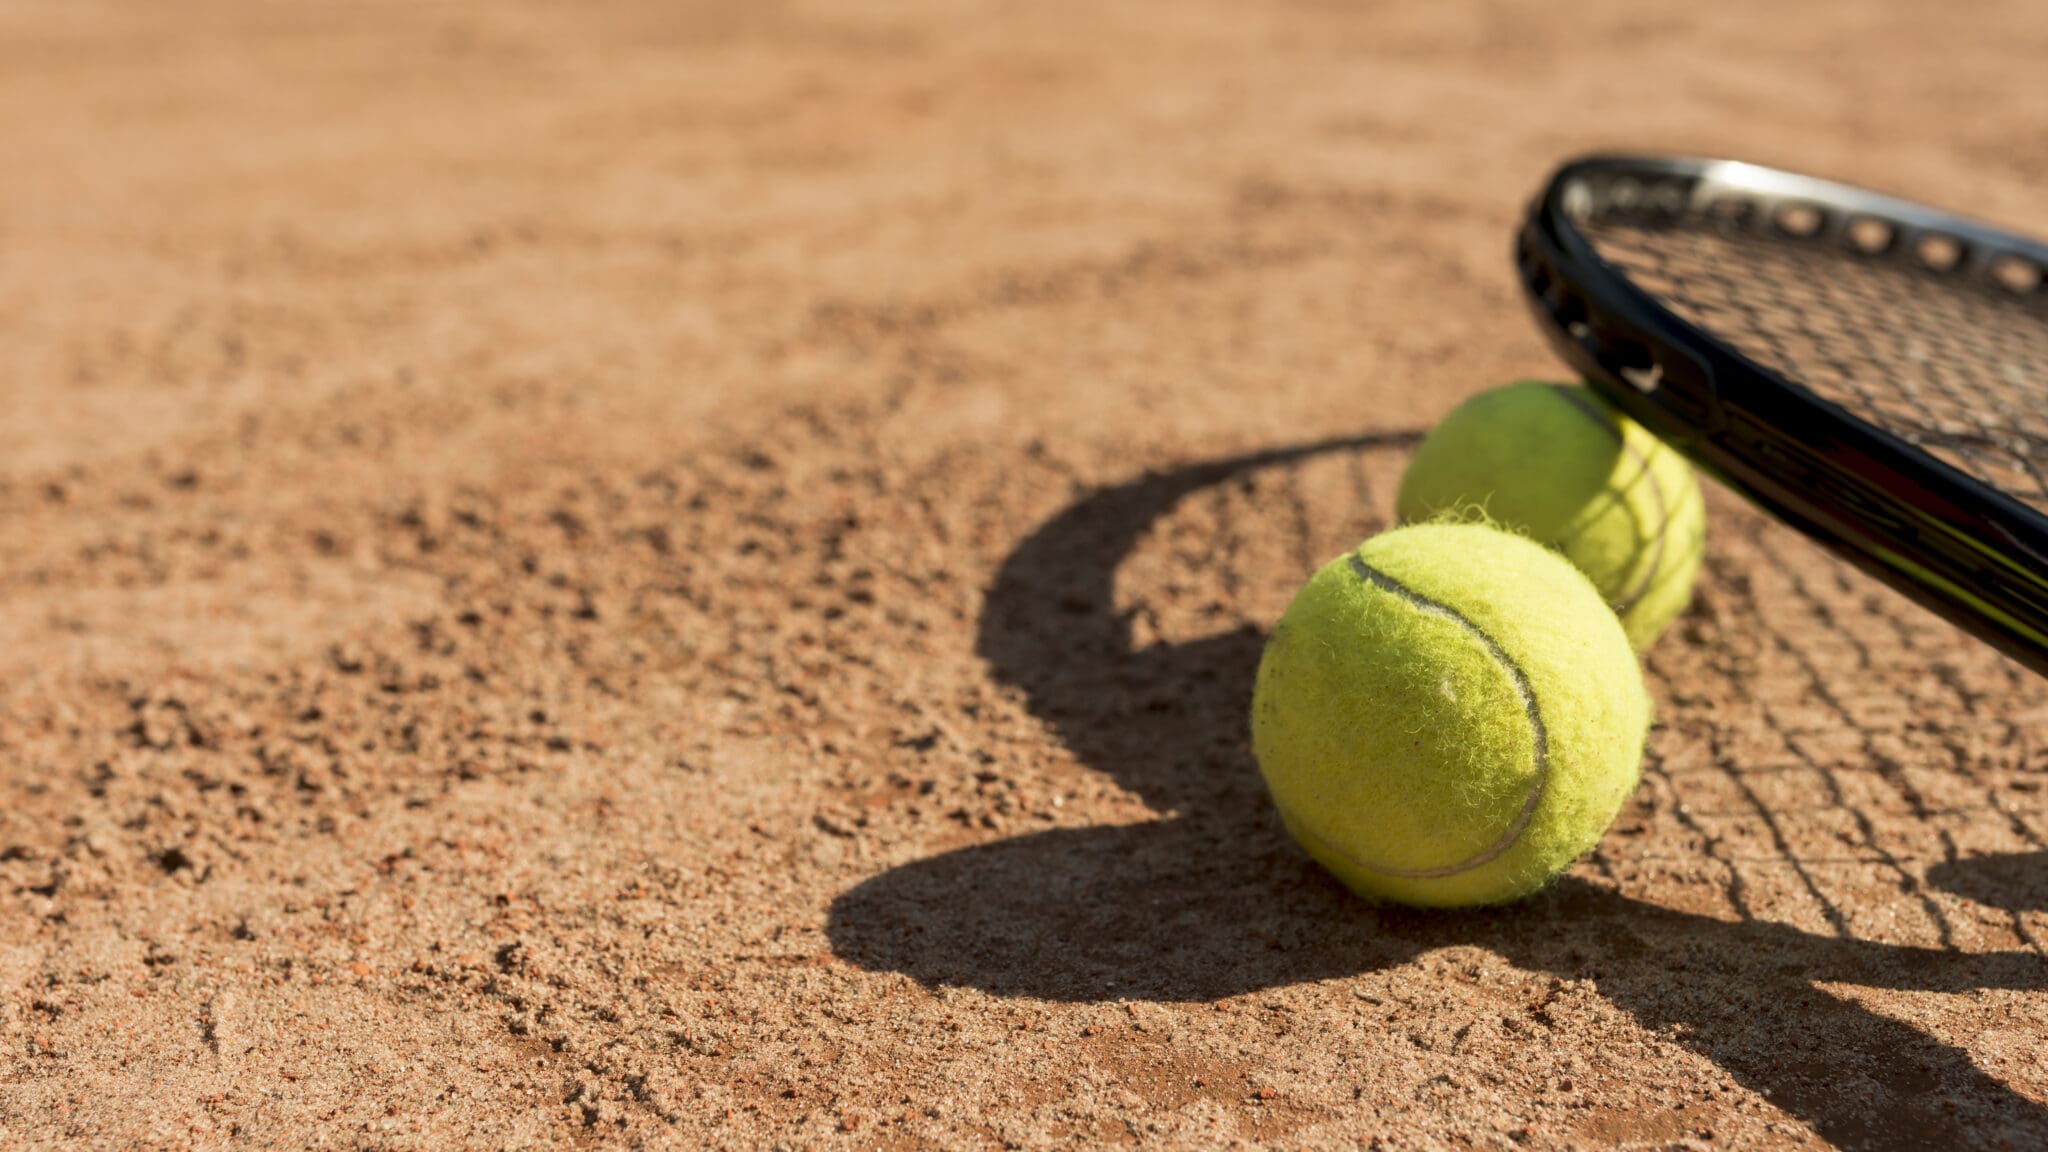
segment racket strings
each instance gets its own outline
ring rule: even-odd
[[[1802,242],[1738,230],[1706,218],[1640,220],[1613,214],[1583,224],[1598,253],[1674,313],[1800,386],[2038,510],[2048,512],[2048,313],[2026,296],[2007,297],[1897,263],[1866,257],[1816,241]]]

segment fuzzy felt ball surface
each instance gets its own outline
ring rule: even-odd
[[[1471,509],[1560,552],[1586,574],[1620,617],[1635,649],[1646,650],[1689,602],[1704,553],[1705,507],[1692,469],[1679,454],[1587,387],[1525,381],[1479,394],[1452,410],[1420,444],[1402,478],[1396,509],[1402,521],[1418,522]]]
[[[1288,829],[1311,855],[1361,895],[1419,905],[1456,906],[1507,902],[1536,891],[1596,843],[1638,781],[1650,706],[1634,651],[1616,616],[1588,579],[1559,555],[1519,535],[1478,524],[1431,523],[1387,531],[1320,569],[1296,596],[1268,643],[1256,678],[1252,722],[1254,747],[1264,779]]]

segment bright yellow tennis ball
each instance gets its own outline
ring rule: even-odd
[[[1521,536],[1483,525],[1436,523],[1389,530],[1321,569],[1297,595],[1268,642],[1257,676],[1251,728],[1258,764],[1285,824],[1309,854],[1361,895],[1430,907],[1508,902],[1537,890],[1598,841],[1638,781],[1650,705],[1637,660],[1617,619],[1588,580],[1562,557]]]
[[[1489,519],[1560,551],[1586,574],[1614,608],[1637,651],[1646,650],[1689,602],[1704,552],[1705,509],[1693,471],[1675,451],[1585,387],[1524,381],[1474,396],[1454,410],[1421,442],[1403,477],[1395,507],[1403,521],[1418,522],[1476,507]]]

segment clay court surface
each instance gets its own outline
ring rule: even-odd
[[[1659,711],[1641,790],[1593,857],[1527,905],[1457,916],[1374,909],[1321,875],[1280,830],[1249,756],[1246,705],[1262,637],[1308,571],[1388,522],[1395,480],[1418,434],[1477,389],[1559,370],[1522,307],[1507,255],[1512,225],[1554,160],[1598,146],[1734,155],[1870,184],[2048,233],[2048,23],[2037,4],[1376,4],[10,3],[0,13],[0,873],[0,1145],[11,1147],[1330,1148],[2044,1148],[2048,1138],[2048,685],[1716,489],[1699,598],[1646,660]]]

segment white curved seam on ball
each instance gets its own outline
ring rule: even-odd
[[[1553,391],[1586,418],[1615,438],[1624,452],[1632,458],[1647,481],[1656,510],[1656,527],[1652,535],[1652,550],[1647,564],[1633,586],[1617,598],[1612,605],[1617,615],[1625,615],[1651,590],[1663,561],[1665,538],[1671,522],[1671,512],[1662,487],[1649,459],[1606,414],[1589,403],[1571,387],[1553,385]]]
[[[1545,793],[1549,775],[1548,738],[1532,686],[1517,662],[1487,633],[1455,609],[1416,592],[1369,565],[1354,553],[1349,558],[1350,567],[1361,579],[1407,602],[1411,607],[1449,620],[1476,638],[1496,662],[1505,669],[1529,719],[1533,740],[1533,781],[1523,807],[1499,839],[1475,855],[1451,865],[1427,869],[1398,869],[1366,862],[1331,843],[1296,816],[1291,821],[1298,829],[1336,856],[1361,870],[1400,879],[1435,879],[1456,875],[1486,865],[1513,847],[1529,825]]]

